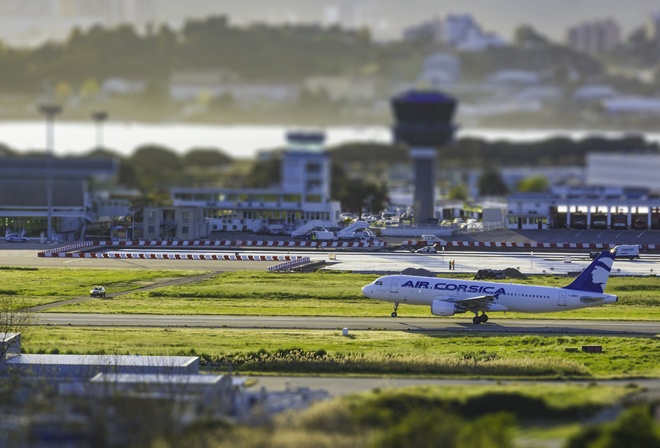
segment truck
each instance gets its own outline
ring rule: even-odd
[[[631,260],[638,258],[639,260],[640,256],[639,245],[618,245],[615,255],[615,258],[628,258]],[[595,259],[600,253],[600,251],[593,251],[589,254],[591,259]]]

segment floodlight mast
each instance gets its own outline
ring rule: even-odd
[[[54,137],[54,125],[55,117],[62,112],[61,106],[54,104],[42,104],[39,108],[39,112],[46,116],[46,138],[47,160],[47,206],[48,210],[47,221],[47,240],[52,242],[52,199],[53,191]]]

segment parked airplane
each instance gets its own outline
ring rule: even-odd
[[[366,297],[394,303],[394,310],[390,316],[396,317],[399,303],[430,306],[432,314],[436,316],[451,316],[458,313],[473,312],[475,316],[472,321],[476,324],[489,320],[486,312],[518,312],[537,313],[563,311],[589,307],[618,302],[617,296],[603,293],[616,255],[617,247],[609,251],[603,251],[570,285],[563,287],[548,287],[518,284],[403,275],[391,275],[380,277],[370,284],[363,287],[362,292]]]

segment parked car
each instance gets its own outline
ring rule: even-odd
[[[30,240],[26,237],[21,235],[14,234],[10,234],[5,237],[6,242],[27,242]]]
[[[437,253],[437,249],[433,246],[425,246],[421,248],[416,250],[415,252],[418,253],[426,253],[433,254]]]
[[[106,296],[106,291],[104,287],[100,285],[95,285],[90,292],[90,297],[101,297],[105,298]]]

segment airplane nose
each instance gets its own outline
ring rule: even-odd
[[[371,285],[367,285],[362,288],[362,294],[367,297],[371,297],[370,295],[371,289]]]

